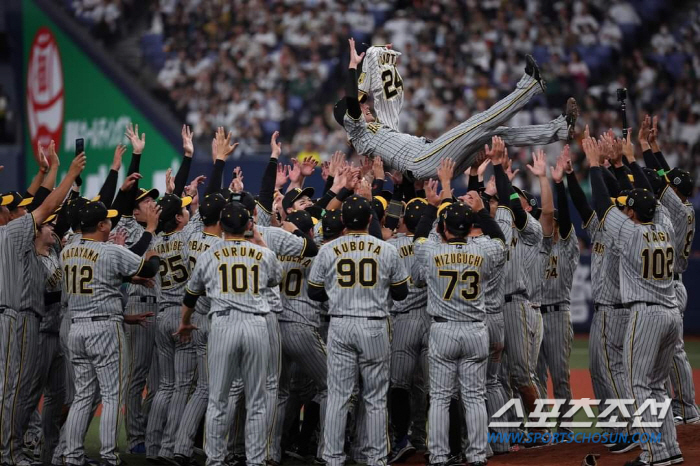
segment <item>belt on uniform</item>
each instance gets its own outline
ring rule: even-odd
[[[604,307],[611,307],[614,309],[625,309],[628,307],[623,304],[606,305],[604,304],[594,304],[594,309],[597,311]]]
[[[23,309],[25,310],[21,310],[20,313],[29,313],[34,315],[37,319],[41,321],[43,318],[43,316],[37,312],[31,309]]]
[[[566,310],[563,306],[561,307],[558,305],[542,305],[540,308],[541,313],[544,314],[553,312],[557,312]]]
[[[506,294],[505,297],[505,302],[507,303],[512,302],[514,297],[519,296],[523,296],[524,298],[525,294],[522,292],[515,292],[517,293]]]
[[[267,314],[263,313],[250,313],[242,311],[223,310],[225,311],[216,311],[212,313],[212,315],[219,316],[228,316],[233,312],[239,312],[256,316],[264,316]]]
[[[153,304],[156,303],[156,297],[152,296],[133,296],[129,298],[130,303],[131,302],[136,302]]]
[[[101,321],[105,321],[109,320],[112,316],[95,316],[93,317],[80,317],[72,318],[71,321],[72,323],[76,323],[80,321],[94,321],[92,322]]]
[[[635,301],[636,302],[632,302],[624,304],[625,309],[631,309],[633,305],[638,304],[642,304],[648,306],[654,306],[669,307],[665,305],[660,303],[653,302]]]
[[[331,316],[329,315],[321,315],[320,317],[322,321],[326,322],[330,322],[331,318]]]
[[[450,320],[443,317],[433,316],[435,317],[432,317],[433,322],[438,323],[446,323],[450,322],[455,323],[471,323],[480,322],[482,321],[472,320]]]
[[[367,317],[361,316],[363,317],[354,316],[336,315],[332,315],[329,317],[336,318],[345,318],[347,317],[352,318],[356,318],[370,320],[383,320],[387,318],[384,316],[373,316]]]
[[[12,309],[3,307],[1,308],[0,309],[0,314],[2,314],[6,312],[7,311],[12,311]]]

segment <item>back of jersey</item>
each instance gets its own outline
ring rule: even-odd
[[[424,310],[427,304],[427,293],[424,287],[418,287],[414,284],[413,280],[409,280],[409,293],[406,299],[401,301],[394,301],[393,306],[392,313],[407,313],[417,311]],[[414,241],[414,237],[401,234],[387,241],[396,247],[397,250],[406,270],[410,271],[415,261]]]
[[[189,233],[184,230],[167,234],[163,233],[156,239],[154,249],[160,258],[160,269],[159,273],[160,281],[158,302],[160,310],[169,307],[180,306],[184,297],[186,284],[189,278],[188,261],[187,253],[185,249],[190,237]]]
[[[358,89],[361,94],[371,94],[374,103],[374,107],[378,120],[395,131],[399,131],[399,118],[403,104],[404,96],[403,81],[396,66],[400,53],[385,47],[372,46],[366,52],[362,64],[362,71],[358,79]]]
[[[269,306],[262,294],[262,288],[276,286],[281,278],[281,269],[273,251],[243,240],[225,240],[220,244],[213,246],[198,258],[187,287],[190,293],[198,295],[205,293],[211,300],[210,313],[229,310],[260,314],[269,313]]]
[[[484,282],[483,289],[486,309],[486,313],[495,314],[502,312],[502,308],[504,301],[504,294],[503,290],[504,284],[504,275],[503,271],[505,266],[505,259],[501,265],[496,264],[491,274],[481,282]],[[467,239],[469,243],[473,243],[484,248],[488,247],[493,240],[484,235],[474,237],[470,237]]]
[[[320,321],[319,317],[325,306],[321,303],[310,299],[308,295],[307,282],[308,276],[313,262],[313,258],[294,256],[278,256],[283,271],[282,281],[280,285],[280,294],[283,311],[279,318],[283,321],[304,323],[316,327],[320,326]]]
[[[485,320],[486,306],[484,290],[496,269],[502,267],[505,261],[505,247],[502,241],[492,240],[483,244],[453,240],[447,243],[436,243],[422,239],[418,249],[418,258],[423,268],[422,274],[428,288],[428,311],[432,316],[454,321],[481,321]]]
[[[223,239],[218,236],[203,232],[195,235],[190,238],[186,245],[183,255],[187,260],[188,269],[190,276],[196,265],[198,259],[212,247],[223,244]],[[197,301],[195,311],[201,314],[208,314],[212,300],[207,296],[202,296]]]
[[[67,297],[68,312],[74,317],[108,316],[122,314],[122,305],[120,287],[124,278],[138,273],[143,264],[143,259],[125,248],[112,244],[94,241],[83,238],[62,250],[61,255],[61,264],[63,272],[64,293]]]
[[[334,315],[361,317],[388,317],[389,286],[407,282],[409,278],[394,246],[367,234],[347,234],[324,245],[315,259],[308,281],[310,286],[324,287],[329,299],[329,314]]]

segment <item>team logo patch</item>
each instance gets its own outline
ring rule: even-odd
[[[362,72],[359,77],[358,80],[358,84],[362,84],[364,81],[366,77],[366,73],[364,72]]]
[[[59,148],[64,116],[64,85],[61,59],[57,42],[52,32],[46,27],[42,27],[36,32],[31,46],[30,55],[27,67],[26,97],[27,101],[27,116],[33,150],[37,151],[37,141],[46,146],[53,139]]]
[[[634,199],[630,198],[628,198],[627,202],[628,206],[633,206],[634,204]]]
[[[531,198],[529,202],[531,206],[535,207],[537,204],[536,200]]]
[[[673,184],[676,185],[682,184],[681,183],[681,179],[679,177],[675,177],[673,180]]]

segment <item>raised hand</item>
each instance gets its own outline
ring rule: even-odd
[[[491,164],[491,160],[485,157],[484,158],[482,162],[478,167],[477,170],[477,175],[479,178],[479,180],[483,180],[484,175],[485,171],[489,164]]]
[[[121,168],[122,164],[122,159],[123,155],[126,151],[126,146],[120,144],[116,146],[114,151],[113,162],[112,160],[111,170],[117,171]]]
[[[348,178],[350,174],[350,167],[343,167],[338,170],[333,182],[333,185],[330,190],[334,193],[338,194],[341,189],[345,187],[348,183]]]
[[[396,186],[401,185],[403,181],[403,176],[401,172],[397,170],[391,170],[393,171],[387,173],[391,180],[395,187]]]
[[[47,148],[48,158],[48,163],[49,163],[51,167],[58,167],[60,166],[60,162],[55,146],[55,141],[51,140]]]
[[[345,187],[350,190],[354,191],[357,187],[361,179],[360,168],[347,167],[349,168],[347,180]]]
[[[295,184],[299,182],[300,181],[302,176],[301,173],[301,167],[299,161],[296,159],[292,159],[292,167],[288,174],[288,177],[291,183]]]
[[[631,163],[635,161],[635,155],[634,146],[631,140],[631,133],[632,129],[630,127],[628,130],[627,138],[622,140],[622,152],[624,156],[628,163]]]
[[[161,207],[154,203],[151,203],[147,205],[145,212],[146,224],[146,230],[154,234],[158,224],[161,213]]]
[[[484,205],[483,201],[481,197],[477,191],[469,191],[464,198],[464,202],[475,212],[478,212],[484,209]]]
[[[648,141],[651,146],[652,150],[656,152],[658,151],[658,116],[654,116],[652,120],[652,127],[649,133]]]
[[[495,196],[497,193],[497,188],[494,175],[492,176],[486,184],[485,187],[485,193],[489,195],[490,196]]]
[[[331,162],[325,161],[321,164],[321,176],[324,182],[326,181],[329,175],[329,171],[330,163]]]
[[[505,144],[501,138],[497,136],[492,136],[492,142],[491,147],[485,145],[484,149],[486,157],[491,160],[492,165],[496,165],[502,164],[507,160],[506,153]]]
[[[532,165],[526,165],[528,170],[535,176],[540,178],[547,176],[547,172],[546,157],[543,150],[539,149],[533,152],[533,161]]]
[[[290,165],[278,164],[277,169],[275,185],[275,189],[280,189],[289,181],[290,177]]]
[[[190,127],[186,125],[183,125],[181,132],[184,153],[185,157],[192,158],[194,150],[193,141],[193,134]]]
[[[174,178],[172,175],[172,168],[168,168],[166,172],[166,193],[171,194],[174,192],[175,187],[175,183]]]
[[[310,157],[303,160],[300,167],[301,175],[305,177],[312,175],[315,169],[318,164],[317,161]]]
[[[361,174],[363,177],[368,173],[372,172],[373,166],[373,162],[371,158],[364,155],[361,159]]]
[[[455,162],[449,158],[442,159],[438,168],[437,173],[438,177],[442,184],[446,184],[450,183],[454,175]]]
[[[385,176],[383,160],[379,156],[375,156],[373,161],[373,165],[372,167],[374,175],[374,179],[377,180],[384,180]]]
[[[652,129],[652,123],[650,115],[645,115],[642,121],[638,134],[638,141],[643,150],[649,144],[648,141],[651,129]]]
[[[438,193],[438,181],[431,179],[424,185],[426,195],[426,199],[428,203],[436,207],[440,206],[441,197]]]
[[[230,189],[235,193],[241,193],[244,189],[244,182],[243,184],[244,178],[243,173],[240,167],[235,167],[233,171],[234,176],[231,182]]]
[[[370,183],[362,178],[359,183],[355,191],[355,194],[366,199],[370,202],[372,199],[372,191]]]
[[[585,137],[582,141],[582,146],[587,159],[591,167],[596,167],[600,166],[600,151],[598,145],[594,139],[590,137]],[[628,141],[631,136],[629,135],[632,133],[628,133]]]
[[[365,53],[364,52],[358,55],[356,50],[354,38],[350,38],[348,41],[349,43],[350,53],[349,68],[356,69],[359,64],[364,57]]]
[[[235,143],[231,144],[232,134],[230,131],[227,135],[223,127],[218,127],[216,132],[215,139],[216,142],[215,147],[216,151],[215,156],[216,160],[222,160],[224,161],[235,151],[239,144]]]
[[[563,177],[566,167],[566,162],[564,157],[564,153],[568,154],[569,150],[569,146],[567,143],[562,151],[561,155],[557,159],[555,166],[551,167],[551,172],[552,178],[555,183],[562,183]]]
[[[72,160],[68,173],[68,177],[77,178],[84,169],[86,165],[86,156],[84,152],[82,152]]]
[[[329,176],[335,177],[340,169],[345,165],[345,154],[341,151],[336,151],[331,158],[329,166]]]
[[[37,150],[35,154],[35,158],[40,169],[41,173],[46,173],[49,168],[49,164],[47,159],[43,148],[40,142],[37,142]]]
[[[193,179],[189,185],[185,187],[185,194],[191,197],[194,198],[198,196],[198,186],[204,183],[206,179],[205,175],[201,175]]]
[[[514,172],[512,169],[512,161],[509,159],[507,149],[505,151],[505,157],[504,157],[502,165],[503,165],[504,171],[511,182],[512,182],[515,177],[519,173],[520,169],[516,169]]]
[[[126,130],[125,135],[130,142],[132,146],[132,154],[142,154],[143,150],[145,147],[145,133],[143,133],[139,136],[138,124],[134,126],[132,123],[128,123]]]
[[[133,187],[136,182],[142,178],[142,175],[139,173],[132,173],[125,179],[121,187],[121,191],[128,191]]]
[[[281,146],[281,142],[278,142],[279,135],[279,131],[276,131],[272,134],[270,142],[271,152],[271,158],[278,159],[281,154],[282,149]]]

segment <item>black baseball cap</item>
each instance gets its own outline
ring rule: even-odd
[[[460,201],[458,201],[450,204],[445,208],[441,218],[444,223],[446,230],[455,235],[462,236],[467,234],[471,228],[475,219],[472,211],[470,207]]]
[[[221,224],[224,231],[228,233],[239,234],[243,233],[248,223],[252,217],[250,212],[242,203],[234,201],[235,202],[230,202],[225,205],[221,213]]]
[[[15,191],[11,191],[3,194],[2,199],[2,205],[7,207],[11,211],[16,209],[20,207],[26,207],[32,203],[33,199],[32,197],[24,198],[22,195]]]
[[[384,216],[388,203],[383,197],[377,196],[372,199],[372,206],[380,221]]]
[[[342,218],[345,226],[350,229],[363,229],[368,226],[372,213],[372,208],[369,201],[365,198],[355,195],[353,195],[344,201],[342,207]]]
[[[160,221],[162,225],[171,220],[181,213],[181,209],[189,205],[192,201],[192,197],[186,196],[181,198],[174,194],[165,194],[157,203],[161,208]]]
[[[427,205],[427,201],[421,198],[414,198],[406,204],[403,217],[404,223],[409,231],[413,233],[417,226],[424,210],[425,206]]]
[[[676,187],[681,194],[686,197],[691,197],[694,185],[694,182],[689,172],[685,170],[678,168],[674,168],[666,174],[666,176],[670,184],[670,185]]]
[[[393,197],[393,193],[391,191],[387,190],[382,190],[381,193],[374,197],[380,197],[384,199],[384,201],[385,199],[387,204],[391,201]]]
[[[221,219],[221,213],[227,202],[223,195],[219,193],[213,193],[205,196],[199,207],[200,216],[205,224],[214,224]]]
[[[342,218],[341,211],[337,209],[326,211],[326,212],[321,221],[322,223],[322,233],[325,240],[332,239],[341,234],[345,227],[343,223]]]
[[[135,199],[136,204],[137,204],[142,200],[148,197],[153,198],[151,199],[156,200],[159,198],[160,194],[158,190],[154,188],[147,190],[143,188],[140,188],[138,193]]]
[[[338,124],[342,127],[344,127],[344,118],[347,111],[347,103],[345,97],[336,102],[333,109],[333,114],[334,118]]]
[[[242,204],[245,208],[249,210],[251,217],[256,207],[256,201],[252,194],[246,191],[243,191],[239,193],[232,193],[229,197],[229,202],[238,202]]]
[[[292,189],[285,194],[282,202],[282,206],[285,211],[288,209],[293,208],[293,203],[303,196],[308,196],[306,197],[312,198],[314,194],[314,188],[308,187],[303,189],[297,188]]]
[[[622,196],[617,198],[618,203],[633,210],[637,215],[638,219],[643,222],[648,222],[652,220],[656,209],[656,199],[652,193],[645,189],[636,188],[631,190],[627,196]]]
[[[657,171],[651,168],[647,167],[643,167],[643,170],[647,178],[652,186],[653,191],[655,195],[659,195],[663,189],[666,185],[665,180],[661,178]]]
[[[304,233],[308,233],[314,226],[314,222],[310,214],[304,210],[299,210],[293,212],[286,217],[286,221],[290,222],[296,226],[300,230]]]
[[[80,226],[82,230],[95,226],[99,223],[107,219],[116,217],[118,214],[118,210],[108,209],[101,201],[88,201],[79,211]]]
[[[538,204],[537,198],[531,193],[525,190],[523,190],[513,185],[513,188],[519,196],[524,197],[528,205],[532,207],[531,215],[537,219],[539,217],[541,210]]]

